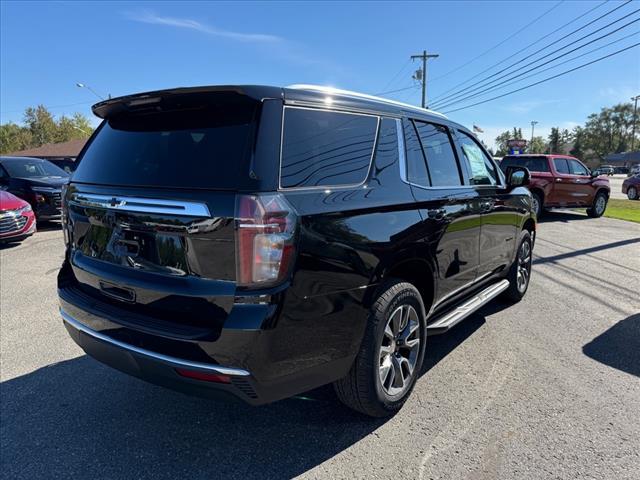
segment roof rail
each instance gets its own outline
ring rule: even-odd
[[[286,87],[292,89],[314,91],[323,93],[340,95],[371,100],[383,103],[425,112],[445,118],[447,118],[444,114],[429,109],[425,109],[412,105],[372,95],[326,86],[307,84],[294,84]]]

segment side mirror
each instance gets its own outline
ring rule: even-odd
[[[594,170],[590,172],[590,174],[591,178],[595,178],[599,176],[600,176],[600,174],[599,170]]]
[[[507,186],[510,188],[529,185],[530,181],[530,173],[528,169],[524,167],[516,166],[511,166],[506,169]]]

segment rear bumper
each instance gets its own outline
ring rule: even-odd
[[[61,313],[65,327],[71,337],[88,355],[113,368],[146,381],[190,395],[223,400],[240,400],[251,405],[261,405],[290,397],[336,380],[344,376],[351,366],[354,357],[341,358],[308,368],[301,368],[294,373],[282,376],[277,364],[271,363],[266,352],[275,332],[247,330],[225,333],[213,344],[219,352],[233,351],[239,362],[242,357],[251,356],[255,370],[229,365],[192,360],[146,348],[121,340],[128,337],[131,331],[118,326],[111,321],[79,309],[61,298]],[[194,379],[178,374],[177,369],[228,376],[228,384]],[[220,358],[231,358],[228,354]]]

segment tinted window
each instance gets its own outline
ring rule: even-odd
[[[425,158],[413,122],[408,122],[404,124],[405,128],[405,135],[407,170],[407,180],[412,183],[423,186],[429,186],[430,182],[427,171]]]
[[[562,159],[556,158],[554,160],[554,164],[555,168],[558,173],[566,174],[570,174],[568,163],[566,159]]]
[[[585,176],[590,175],[588,171],[582,164],[575,160],[569,160],[569,164],[570,168],[572,174]]]
[[[378,176],[381,172],[397,162],[398,158],[398,139],[397,124],[395,119],[386,118],[381,120],[375,156],[375,167],[374,175]]]
[[[428,123],[415,121],[415,123],[427,162],[428,171],[431,181],[431,186],[457,186],[462,184],[459,169],[449,134],[446,127]]]
[[[547,157],[519,156],[506,156],[500,163],[500,167],[505,173],[508,166],[518,166],[525,167],[532,172],[550,172]]]
[[[490,158],[485,153],[476,140],[464,132],[459,131],[459,142],[464,155],[467,160],[470,167],[471,175],[471,183],[475,185],[495,185],[498,183],[496,170]]]
[[[253,135],[254,104],[234,104],[230,106],[218,105],[209,105],[205,107],[115,118],[105,122],[80,160],[74,175],[74,181],[118,185],[167,186],[183,188],[238,188],[242,182],[249,182],[249,158]]]
[[[364,181],[369,170],[375,139],[378,118],[370,116],[307,109],[287,108],[285,112],[281,172],[281,187],[332,186],[358,184]]]
[[[29,178],[36,177],[68,177],[67,173],[50,162],[44,160],[25,158],[7,159],[2,161],[2,164],[7,171],[10,177],[15,177]]]

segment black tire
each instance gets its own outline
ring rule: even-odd
[[[531,234],[528,230],[523,230],[520,235],[516,257],[512,265],[506,278],[510,281],[510,285],[503,295],[503,299],[511,303],[516,303],[522,300],[528,289],[530,282],[531,275],[532,253],[533,247]],[[526,276],[524,286],[520,280],[522,276]],[[520,255],[525,253],[523,259]],[[523,250],[528,250],[528,255]]]
[[[627,190],[627,196],[629,200],[638,200],[639,197],[637,188],[633,186],[630,186]]]
[[[608,201],[608,197],[606,193],[602,192],[598,192],[595,197],[593,203],[591,207],[587,209],[587,215],[593,218],[597,218],[602,216],[606,210],[607,203]]]
[[[425,310],[420,293],[412,284],[396,279],[389,279],[380,289],[380,293],[371,308],[366,329],[359,352],[348,374],[334,383],[334,388],[340,401],[352,409],[372,417],[384,417],[392,415],[399,411],[411,393],[422,367],[426,343],[426,333]],[[413,339],[419,338],[413,370],[400,393],[393,396],[389,395],[380,379],[383,365],[392,354],[399,357],[400,353],[392,353],[385,356],[385,361],[380,362],[383,354],[382,345],[386,340],[385,327],[393,320],[390,316],[400,308],[414,308],[420,328]],[[400,349],[392,342],[393,348]]]
[[[545,211],[544,205],[544,201],[543,196],[536,192],[532,192],[533,200],[533,209],[537,219],[540,219],[543,215]]]

